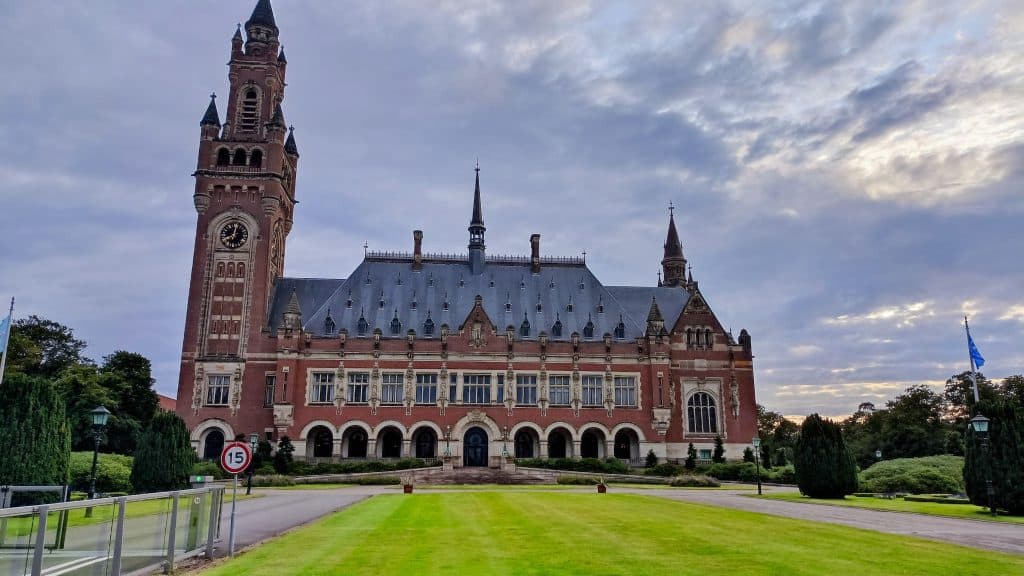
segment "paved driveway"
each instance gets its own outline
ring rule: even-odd
[[[979,548],[1024,555],[1024,525],[964,519],[909,513],[872,510],[848,507],[792,502],[751,497],[752,491],[708,490],[632,490],[621,488],[614,491],[642,494],[793,518],[831,523],[888,533],[912,536],[948,542]],[[795,488],[766,488],[767,493],[796,492]]]

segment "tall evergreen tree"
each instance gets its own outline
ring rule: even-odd
[[[721,436],[717,435],[714,439],[714,449],[712,457],[712,461],[715,463],[725,463],[725,458],[724,454],[725,452],[723,440]]]
[[[693,444],[694,443],[688,443],[687,456],[684,462],[684,467],[688,470],[694,470],[696,467],[697,452]]]
[[[831,420],[823,419],[817,414],[812,414],[805,419],[801,427],[801,432],[795,447],[794,462],[798,486],[801,492],[808,496],[819,498],[841,498],[856,491],[858,481],[856,464],[853,456],[844,441],[841,428]]]
[[[967,493],[972,503],[981,506],[988,506],[986,478],[992,480],[995,506],[1008,511],[1012,515],[1024,515],[1024,409],[1015,401],[982,401],[977,404],[978,412],[990,418],[987,449],[983,447],[980,437],[967,425],[966,454],[963,474]]]
[[[132,464],[131,483],[136,493],[181,489],[189,487],[189,478],[195,459],[195,455],[190,442],[188,430],[183,420],[174,413],[160,411],[152,419],[142,435]]]
[[[67,485],[70,454],[70,431],[65,414],[64,400],[55,386],[48,379],[17,373],[7,375],[0,389],[0,445],[4,453],[0,460],[0,485]]]

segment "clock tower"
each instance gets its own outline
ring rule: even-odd
[[[243,29],[240,25],[232,38],[225,115],[222,124],[214,94],[202,119],[194,195],[197,222],[179,384],[179,407],[190,398],[194,415],[204,406],[228,407],[232,415],[237,412],[248,356],[261,352],[261,335],[266,326],[269,301],[274,283],[283,273],[286,238],[292,226],[295,197],[295,178],[299,156],[292,131],[287,127],[282,108],[287,64],[270,1],[259,0]]]

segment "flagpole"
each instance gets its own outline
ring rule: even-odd
[[[9,314],[7,318],[7,324],[8,322],[2,349],[2,355],[0,355],[0,385],[3,382],[6,362],[10,334],[13,328],[13,311],[15,300],[12,296],[9,310]]]
[[[970,348],[970,341],[971,341],[968,322],[968,318],[965,314],[965,328],[968,338],[968,346],[969,358],[971,369],[971,379],[973,387],[973,392],[975,404],[979,403],[979,394],[977,382],[976,367],[975,368],[974,357]]]

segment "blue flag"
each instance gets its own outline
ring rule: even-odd
[[[968,331],[968,340],[970,355],[976,367],[980,368],[984,365],[985,361],[983,357],[980,353],[973,340],[973,339]]]
[[[11,318],[9,314],[8,316],[0,320],[0,353],[3,353],[5,351],[8,341],[8,337],[10,328]]]

